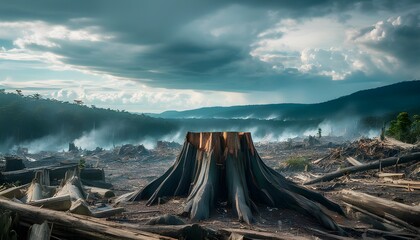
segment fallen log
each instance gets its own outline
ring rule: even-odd
[[[28,168],[20,170],[5,172],[1,172],[0,183],[12,183],[18,181],[23,184],[30,183],[35,176],[36,172],[44,170],[48,171],[50,181],[58,180],[62,180],[68,170],[74,170],[78,168],[78,164],[67,164],[65,165],[52,165],[33,168]],[[80,171],[81,178],[90,181],[104,181],[104,173],[103,169],[89,168],[85,168]]]
[[[25,196],[25,192],[23,189],[28,187],[31,184],[25,184],[23,185],[10,188],[7,189],[0,192],[0,196],[5,197],[10,199],[15,198],[19,199]]]
[[[399,157],[393,157],[379,160],[368,163],[363,165],[357,166],[348,167],[325,175],[320,177],[316,178],[304,183],[306,185],[312,184],[324,181],[329,181],[342,176],[353,173],[363,171],[380,168],[378,166],[386,167],[391,166],[397,164],[401,164],[420,160],[420,151],[415,153],[409,154]]]
[[[382,217],[377,215],[358,207],[352,205],[348,203],[343,203],[350,208],[355,210],[368,216],[382,223],[397,226],[404,227],[409,230],[418,234],[420,234],[420,229],[417,228],[389,214],[386,214]]]
[[[402,184],[394,184],[378,183],[373,183],[373,185],[381,186],[385,186],[399,188],[404,188],[408,190],[409,191],[416,190],[420,190],[420,186],[418,185]]]
[[[95,194],[102,198],[108,198],[115,197],[115,193],[112,191],[108,189],[99,188],[95,187],[90,187],[84,186],[84,189],[88,192]]]
[[[388,200],[381,198],[372,196],[364,193],[347,190],[342,190],[339,198],[345,202],[355,206],[379,216],[388,220],[392,221],[392,217],[398,218],[398,219],[414,226],[419,227],[420,225],[420,206],[411,206],[393,201]]]
[[[379,173],[376,175],[380,178],[402,178],[404,177],[404,173]]]
[[[223,232],[227,232],[231,234],[236,234],[241,235],[245,237],[244,239],[280,239],[278,240],[288,239],[303,240],[312,239],[312,238],[301,236],[299,236],[285,232],[277,232],[275,233],[258,231],[247,229],[245,229],[224,228],[218,231]],[[334,235],[332,235],[336,237],[338,236]]]
[[[117,214],[123,213],[126,210],[122,207],[117,207],[119,208],[111,208],[103,210],[95,211],[91,211],[92,216],[98,218],[105,218],[116,215]]]
[[[70,195],[65,195],[61,196],[42,199],[41,200],[33,201],[29,202],[28,204],[32,206],[36,206],[53,210],[62,211],[66,211],[70,209],[71,205],[71,200]]]
[[[400,180],[386,179],[385,177],[384,181],[386,182],[390,182],[394,184],[405,185],[416,186],[420,186],[420,181],[403,180],[399,179]]]
[[[60,226],[62,227],[61,231],[66,231],[73,234],[80,233],[79,238],[98,239],[173,239],[171,238],[151,233],[126,227],[122,224],[112,223],[113,227],[107,225],[102,223],[96,219],[91,217],[85,216],[83,218],[79,218],[71,214],[47,209],[42,209],[32,206],[13,202],[5,198],[0,197],[0,208],[6,209],[18,213],[21,221],[32,223],[42,223],[44,220],[52,223],[56,226]],[[54,236],[54,226],[52,233]]]
[[[1,177],[0,182],[11,183],[18,181],[23,184],[30,183],[31,183],[33,179],[35,176],[36,172],[44,169],[48,169],[49,171],[50,180],[58,179],[62,179],[64,176],[66,171],[68,170],[72,170],[76,169],[78,165],[74,164],[70,164],[72,165],[62,165],[64,166],[52,165],[25,169],[14,171],[7,172],[3,172]]]

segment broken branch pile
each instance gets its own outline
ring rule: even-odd
[[[373,169],[378,169],[381,165],[381,167],[385,167],[416,161],[420,161],[420,152],[416,152],[399,157],[393,157],[370,162],[366,164],[349,167],[341,169],[337,171],[326,174],[323,176],[316,178],[304,183],[304,185],[307,185],[325,181],[329,181],[342,176],[353,173]]]

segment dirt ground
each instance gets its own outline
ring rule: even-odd
[[[83,158],[88,165],[104,169],[106,181],[112,183],[117,196],[137,190],[161,175],[173,164],[181,150],[182,145],[168,144],[152,150],[146,150],[123,153],[117,149],[111,150],[104,150],[54,153],[46,152],[35,154],[28,154],[24,155],[26,167],[33,167],[48,164],[59,161],[71,161],[76,162]],[[286,142],[268,143],[256,143],[255,147],[263,160],[269,167],[280,170],[280,164],[294,157],[302,157],[311,162],[311,167],[306,171],[291,171],[281,172],[289,179],[300,184],[307,180],[342,167],[351,166],[345,157],[352,156],[356,157],[362,162],[366,162],[386,152],[390,157],[396,151],[389,151],[384,145],[376,146],[370,141],[361,140],[351,143],[340,138],[332,138],[324,137],[314,144],[310,144],[303,139],[297,139]],[[247,229],[270,232],[278,234],[287,233],[283,238],[292,239],[300,237],[310,239],[330,239],[327,236],[317,233],[317,229],[327,233],[313,218],[288,209],[271,208],[266,206],[259,206],[259,213],[255,213],[255,222],[252,226],[238,222],[231,208],[226,207],[226,203],[219,202],[211,218],[205,221],[200,222],[201,225],[214,229],[226,228]],[[380,178],[376,176],[379,170],[372,170],[345,176],[329,182],[314,184],[307,187],[322,194],[343,206],[336,196],[340,190],[349,189],[414,206],[420,206],[420,192],[416,189],[391,187],[386,185],[393,180]],[[151,206],[146,206],[145,201],[122,204],[126,208],[126,212],[108,219],[110,221],[142,225],[151,218],[167,213],[177,215],[182,214],[185,199],[176,197],[163,204]],[[370,225],[329,212],[332,218],[341,226],[359,230],[368,229]],[[394,148],[398,149],[398,153],[420,151],[418,146],[395,146],[399,143],[387,142]],[[416,168],[416,166],[403,165],[396,169],[391,167],[383,170],[385,172],[401,172],[408,175],[406,170]],[[357,151],[364,148],[370,148],[368,153]],[[187,223],[192,223],[188,218],[180,217]],[[418,174],[410,178],[417,180]],[[351,238],[356,236],[350,233]]]

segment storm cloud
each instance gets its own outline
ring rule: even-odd
[[[189,1],[185,0],[167,1],[65,1],[4,1],[0,7],[0,72],[0,87],[8,89],[21,88],[29,92],[40,91],[45,95],[62,98],[80,98],[94,105],[122,108],[127,105],[131,111],[159,111],[217,105],[253,104],[279,102],[316,102],[328,100],[358,90],[406,80],[418,79],[420,73],[417,67],[420,60],[417,46],[420,38],[419,23],[420,4],[416,1],[380,1],[376,0],[342,1],[323,0],[309,1]],[[225,101],[221,98],[205,99],[205,95],[224,96],[234,94],[238,101]],[[154,98],[156,94],[167,97],[161,100]],[[146,108],[146,104],[152,104],[154,109]],[[190,98],[188,105],[181,103]],[[164,99],[172,99],[170,104]]]

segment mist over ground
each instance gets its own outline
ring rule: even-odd
[[[145,133],[139,130],[134,126],[128,125],[107,124],[97,128],[92,128],[83,132],[78,135],[70,134],[65,130],[59,133],[49,135],[29,141],[23,141],[19,142],[10,140],[1,146],[0,145],[1,152],[8,153],[15,152],[19,147],[23,148],[27,148],[30,153],[36,153],[42,151],[67,151],[69,143],[72,142],[78,147],[88,150],[93,150],[98,147],[106,149],[110,149],[125,144],[143,144],[146,148],[150,149],[156,146],[157,141],[165,141],[182,143],[187,132],[218,131],[230,131],[251,132],[255,142],[270,142],[285,141],[296,138],[307,138],[309,135],[316,136],[320,127],[323,136],[331,136],[340,137],[350,140],[361,137],[377,137],[380,133],[380,125],[374,126],[367,126],[359,118],[354,118],[340,121],[334,120],[290,121],[272,120],[244,119],[174,119],[168,120],[171,124],[172,128],[168,131],[160,131]]]
[[[153,148],[157,141],[173,141],[182,143],[187,132],[220,131],[228,131],[251,132],[254,140],[260,142],[286,141],[295,138],[305,138],[317,135],[320,128],[322,136],[334,136],[349,140],[362,137],[378,137],[382,127],[387,124],[400,112],[406,111],[411,115],[420,114],[420,81],[408,81],[379,88],[362,91],[327,102],[314,104],[279,104],[205,108],[179,112],[171,111],[152,115],[136,114],[108,109],[104,109],[67,102],[62,102],[52,99],[41,99],[31,96],[22,96],[18,94],[0,92],[0,152],[7,153],[14,153],[19,147],[26,148],[30,152],[67,150],[70,142],[74,142],[76,146],[85,149],[92,150],[98,147],[109,149],[122,144],[142,144],[149,148]]]

